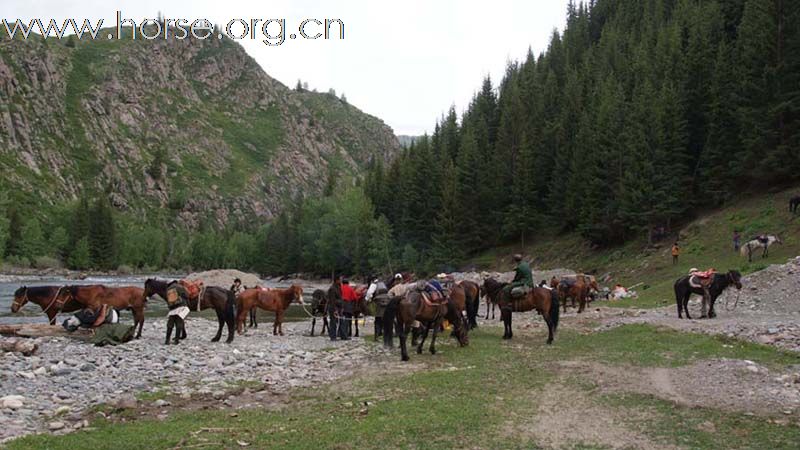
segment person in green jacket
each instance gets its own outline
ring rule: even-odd
[[[524,261],[521,254],[516,254],[512,257],[516,264],[515,271],[515,276],[511,283],[505,287],[506,295],[510,296],[511,292],[514,288],[523,286],[532,287],[534,283],[531,269],[528,262]]]

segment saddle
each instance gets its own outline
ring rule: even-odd
[[[512,288],[510,294],[512,299],[515,300],[520,299],[524,297],[530,292],[530,288],[527,286],[520,286]]]
[[[716,272],[713,268],[705,271],[698,271],[692,272],[689,279],[689,283],[691,287],[698,288],[707,288],[713,281],[713,277]]]
[[[187,297],[190,299],[194,299],[198,298],[204,286],[203,280],[198,280],[196,283],[188,280],[182,279],[177,282],[185,288]]]
[[[431,307],[444,305],[446,302],[446,297],[437,291],[429,292],[425,291],[421,291],[422,298],[426,305]]]

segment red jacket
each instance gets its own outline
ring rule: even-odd
[[[346,302],[356,302],[357,298],[356,294],[353,288],[348,284],[341,284],[341,291],[342,299]]]

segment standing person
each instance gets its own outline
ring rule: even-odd
[[[329,320],[328,329],[330,340],[335,341],[337,337],[337,333],[340,324],[338,322],[342,312],[342,298],[341,279],[340,275],[336,275],[331,286],[328,291],[327,295],[328,299],[326,307]]]
[[[382,335],[383,329],[383,324],[382,317],[389,300],[388,290],[384,282],[377,278],[375,278],[369,288],[365,296],[365,301],[370,302],[374,301],[375,303],[374,339],[376,342],[378,337]]]
[[[242,283],[240,279],[236,278],[233,283],[229,290],[231,290],[234,294],[234,296],[238,296],[241,293],[242,289]]]
[[[740,232],[738,230],[734,230],[733,236],[732,240],[733,238],[734,251],[737,252],[740,250],[740,246],[741,236]]]
[[[339,335],[342,340],[351,340],[351,325],[355,304],[357,297],[347,278],[343,278],[341,284],[342,312],[342,318],[339,327]]]
[[[167,286],[166,299],[169,309],[165,345],[169,345],[171,335],[174,327],[176,332],[173,344],[179,344],[180,340],[186,338],[185,323],[185,317],[189,314],[190,310],[188,306],[188,294],[185,288],[177,281],[173,281]]]
[[[678,259],[680,254],[680,248],[677,241],[672,245],[671,252],[673,261],[673,265],[675,265],[678,263]]]

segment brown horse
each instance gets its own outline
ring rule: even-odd
[[[285,289],[246,289],[236,298],[237,312],[236,321],[238,334],[242,334],[245,321],[248,317],[250,310],[256,307],[269,311],[275,312],[275,319],[273,330],[274,335],[283,335],[282,326],[283,318],[286,310],[293,301],[300,304],[304,304],[302,297],[302,288],[298,285],[294,285]]]
[[[134,318],[134,326],[138,326],[138,330],[135,338],[140,339],[144,321],[144,310],[146,305],[147,299],[144,294],[144,289],[137,287],[108,287],[101,285],[73,285],[65,288],[70,298],[79,303],[84,307],[96,309],[104,304],[119,310],[127,309],[132,311]]]
[[[460,286],[463,288],[465,295],[467,320],[470,329],[478,328],[477,317],[479,313],[479,307],[482,294],[481,286],[476,282],[468,280],[463,280],[456,283],[456,286]]]
[[[352,320],[355,324],[355,337],[359,337],[359,319],[362,315],[365,317],[371,315],[370,310],[365,298],[368,287],[365,285],[355,286],[354,291],[358,300],[354,301],[353,309],[353,315]],[[351,335],[353,328],[351,325]]]
[[[11,308],[11,313],[16,313],[28,302],[34,303],[40,306],[44,312],[48,317],[50,325],[54,325],[57,314],[64,312],[72,312],[80,310],[83,306],[79,303],[71,299],[65,287],[61,286],[44,286],[32,287],[22,286],[15,291],[14,298]]]
[[[453,323],[460,346],[468,345],[467,329],[464,325],[459,312],[451,299],[445,299],[437,302],[429,300],[418,289],[412,289],[403,297],[394,297],[385,310],[383,319],[385,340],[391,343],[396,321],[401,345],[401,358],[404,362],[409,360],[406,343],[408,333],[415,322],[419,322],[423,328],[422,339],[417,347],[417,353],[421,355],[424,343],[430,330],[434,330],[430,347],[431,355],[436,353],[435,344],[437,333],[444,319]]]
[[[560,299],[563,303],[564,313],[567,309],[567,299],[570,299],[573,307],[578,303],[579,308],[577,313],[581,313],[584,311],[590,292],[600,290],[594,277],[589,275],[579,274],[574,277],[566,277],[559,282],[556,288],[558,292]]]
[[[501,317],[504,323],[504,332],[503,339],[509,339],[513,338],[512,325],[512,312],[525,312],[535,310],[542,316],[548,327],[548,337],[547,344],[552,344],[557,328],[559,319],[559,301],[557,291],[541,287],[534,287],[522,298],[515,300],[511,299],[505,288],[508,283],[502,283],[490,278],[485,280],[484,287],[489,295],[495,298],[501,312]]]

